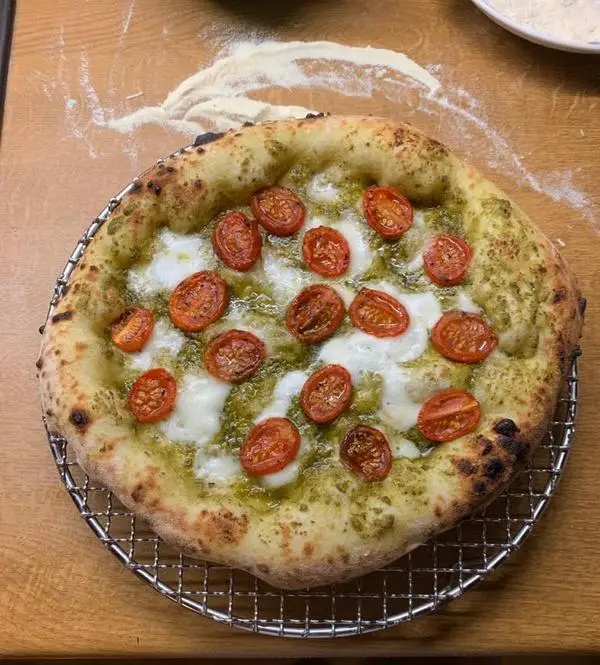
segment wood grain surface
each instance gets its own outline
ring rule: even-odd
[[[0,654],[40,656],[77,655],[278,656],[282,657],[331,656],[588,651],[600,648],[599,502],[597,488],[600,465],[599,353],[600,307],[596,292],[600,283],[600,77],[597,59],[548,51],[516,39],[488,21],[466,0],[297,0],[284,3],[265,0],[105,0],[99,3],[67,0],[19,0],[0,154],[0,284],[1,451],[0,482]],[[375,93],[372,98],[345,97],[321,91],[271,91],[273,98],[339,113],[370,112],[411,120],[447,143],[496,180],[536,219],[551,239],[559,238],[589,300],[581,367],[581,405],[575,446],[557,496],[533,536],[499,573],[436,615],[359,639],[302,642],[258,637],[214,624],[176,606],[139,582],[102,547],[78,514],[60,483],[41,426],[34,366],[43,321],[53,282],[83,229],[108,200],[135,173],[186,142],[181,134],[150,126],[132,135],[121,135],[101,126],[103,117],[159,102],[181,81],[211,60],[227,38],[251,34],[282,39],[328,39],[343,43],[387,47],[405,52],[420,64],[433,65],[445,88],[463,99],[463,105],[507,141],[491,147],[490,134],[461,134],[455,112],[419,113],[412,94],[390,101]],[[554,199],[539,191],[530,173],[553,187]],[[523,169],[505,167],[510,150],[522,157]],[[560,198],[560,187],[579,208]]]

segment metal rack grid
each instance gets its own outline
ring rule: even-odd
[[[264,634],[293,637],[340,637],[370,632],[402,623],[436,610],[479,583],[521,545],[543,513],[555,491],[566,461],[574,432],[578,393],[577,362],[575,358],[547,436],[537,451],[530,467],[521,473],[511,486],[484,511],[465,520],[453,529],[434,538],[390,566],[346,584],[295,591],[285,591],[274,588],[245,572],[185,557],[165,543],[106,489],[95,485],[78,465],[66,439],[48,432],[48,439],[61,479],[83,518],[109,550],[136,575],[165,596],[185,607],[219,622]],[[57,282],[50,311],[60,299],[73,269],[98,229],[136,181],[110,201],[79,242]]]

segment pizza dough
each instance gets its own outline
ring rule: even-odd
[[[66,436],[85,472],[111,489],[126,506],[143,516],[162,537],[190,555],[242,568],[283,589],[342,582],[383,566],[492,500],[525,464],[545,432],[581,330],[585,302],[561,256],[525,214],[495,186],[437,142],[409,126],[373,117],[317,117],[251,126],[221,135],[206,135],[143,174],[90,243],[46,325],[38,363],[44,412],[50,431]],[[286,202],[296,215],[284,234],[274,235],[242,222],[256,213],[257,191],[275,186],[294,192],[305,212]],[[302,338],[302,310],[289,306],[303,291],[333,290],[342,316],[322,340]],[[287,456],[282,468],[254,475],[249,447],[272,435],[255,429],[270,417],[292,423],[279,443]],[[442,326],[459,326],[478,325],[486,346],[483,353],[455,359],[444,356]],[[342,411],[319,409],[319,423],[305,411],[322,404],[319,383],[306,387],[311,374],[330,363],[336,366],[344,397]],[[131,414],[148,396],[135,383],[144,372],[168,373],[170,403],[160,402],[161,413]],[[424,415],[458,400],[472,417],[463,433],[447,441]],[[122,335],[131,309],[150,310],[154,322],[139,350],[121,351],[110,330]],[[194,333],[185,327],[194,316],[180,284],[190,280],[227,296],[214,311],[204,308]],[[405,205],[412,209],[410,225],[394,229],[364,207],[384,189],[399,193],[392,217]],[[469,262],[443,283],[428,253],[440,235],[456,239],[449,251]],[[216,253],[211,244],[219,218],[228,211],[238,214],[226,224],[253,242],[250,253],[223,242]],[[376,336],[365,323],[374,301],[389,322],[388,336]],[[363,439],[378,447],[378,475],[358,463]],[[226,374],[231,348],[242,348],[247,363],[238,373]],[[332,256],[320,254],[320,239],[307,233],[320,227],[335,229],[317,232],[334,248]]]

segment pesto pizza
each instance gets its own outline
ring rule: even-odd
[[[89,244],[45,326],[39,366],[44,414],[50,431],[66,436],[84,470],[150,523],[157,533],[187,554],[244,569],[281,588],[295,588],[340,582],[383,566],[492,500],[525,464],[545,432],[581,330],[584,304],[572,275],[551,243],[505,194],[439,143],[408,126],[373,117],[314,117],[249,126],[221,135],[205,135],[141,175]]]

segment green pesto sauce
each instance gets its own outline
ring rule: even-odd
[[[349,495],[357,508],[352,517],[351,527],[359,533],[382,536],[394,527],[393,516],[385,513],[392,500],[377,487],[361,481],[338,465],[338,448],[349,429],[359,423],[381,426],[378,415],[382,400],[383,382],[378,374],[366,374],[354,388],[350,407],[332,424],[320,426],[307,419],[296,397],[292,398],[287,417],[295,423],[305,440],[310,441],[310,450],[301,456],[301,472],[297,481],[278,489],[264,488],[256,478],[243,476],[229,488],[240,504],[264,513],[288,499],[307,508],[312,500],[339,502],[330,490],[333,486],[340,495]],[[318,346],[301,345],[287,333],[283,319],[284,309],[276,300],[260,272],[241,273],[228,269],[219,261],[216,268],[228,285],[230,302],[226,316],[232,312],[243,317],[246,324],[268,332],[273,353],[253,377],[241,384],[233,386],[225,403],[220,428],[208,445],[236,455],[259,413],[271,402],[277,381],[288,372],[295,370],[314,371]],[[397,241],[384,240],[365,223],[364,232],[374,256],[371,266],[361,276],[340,281],[357,290],[370,282],[388,281],[403,292],[418,292],[432,289],[432,284],[421,269],[409,271],[408,264],[423,245],[424,231],[414,228]],[[308,214],[336,222],[346,214],[357,215],[364,188],[372,183],[343,178],[335,183],[341,193],[334,204],[312,201],[307,193],[308,183],[315,173],[307,165],[295,164],[280,182],[296,192],[306,204]],[[194,478],[195,446],[166,442],[158,426],[137,424],[136,442],[151,458],[158,459],[182,479],[185,490],[197,494],[218,490]],[[467,389],[478,381],[480,367],[449,362],[430,345],[421,357],[405,365],[418,371],[424,384],[437,378],[440,366],[449,385]],[[402,495],[408,501],[426,501],[424,473],[433,462],[430,455],[415,459],[402,458],[394,461],[394,473],[386,480],[395,487],[392,496]],[[207,343],[220,328],[210,327],[201,333],[187,334],[183,347],[169,365],[178,380],[204,366],[203,358]],[[442,232],[464,237],[463,203],[458,200],[449,205],[430,208],[423,213],[428,232]],[[99,401],[123,418],[129,415],[119,413],[137,373],[127,368],[120,353],[116,356],[114,390],[96,396]],[[262,234],[264,245],[289,267],[304,269],[299,234],[286,239]],[[124,269],[115,280],[128,306],[143,304],[152,311],[156,320],[168,317],[168,292],[160,293],[142,302],[126,289],[127,274]],[[391,439],[401,437],[410,440],[424,453],[431,452],[432,444],[414,427],[405,432],[394,432],[387,427]],[[456,307],[457,288],[433,288],[444,312]],[[134,249],[138,265],[149,262],[161,242],[156,240]],[[109,222],[109,235],[118,233],[133,208],[124,210]],[[209,244],[217,217],[199,231],[200,237]],[[505,207],[499,203],[488,203],[486,214],[506,214]],[[285,147],[272,141],[264,148],[275,156],[283,154]],[[351,329],[347,316],[337,334],[343,334]],[[441,183],[440,192],[447,194],[447,183]],[[236,207],[246,214],[251,214],[247,207]]]
[[[448,207],[442,206],[430,209],[425,212],[425,223],[431,230],[442,233],[464,237],[464,227],[462,211],[456,206]]]

